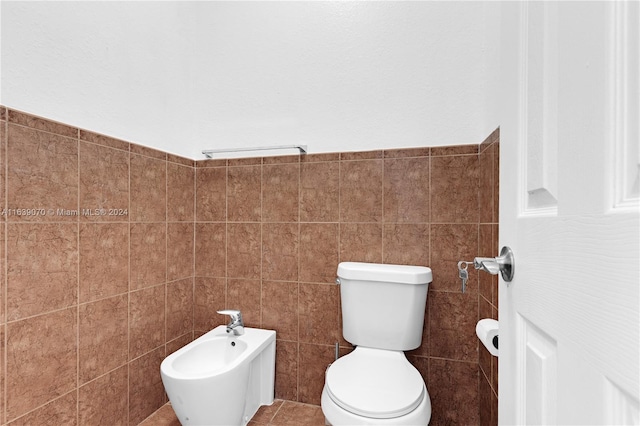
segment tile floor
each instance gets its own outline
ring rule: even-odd
[[[264,425],[277,426],[325,426],[324,416],[320,406],[300,403],[291,401],[275,400],[271,406],[262,406],[253,418],[249,423],[250,426],[260,426]],[[144,421],[138,426],[180,426],[180,425],[169,402]]]

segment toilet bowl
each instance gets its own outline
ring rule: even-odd
[[[407,359],[403,351],[414,349],[419,346],[421,341],[428,284],[431,280],[431,270],[426,267],[345,262],[340,264],[338,269],[343,315],[343,334],[346,340],[357,346],[354,351],[338,359],[327,368],[321,400],[321,404],[327,423],[335,426],[350,425],[428,425],[431,415],[431,403],[425,383],[419,372]]]
[[[333,425],[428,425],[431,413],[430,399],[422,376],[408,361],[403,352],[391,351],[358,347],[353,352],[338,359],[327,371],[321,402],[323,411]]]

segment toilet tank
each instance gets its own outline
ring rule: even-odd
[[[432,273],[429,267],[353,262],[341,262],[338,267],[342,310],[343,335],[346,340],[354,345],[380,349],[407,351],[419,347],[422,339],[428,285],[432,280]]]

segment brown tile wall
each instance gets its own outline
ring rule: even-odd
[[[0,107],[0,242],[0,425],[61,424],[67,425],[138,424],[166,402],[158,370],[164,356],[193,339],[194,235],[194,211],[195,165],[193,161]]]
[[[44,417],[58,424],[137,424],[166,402],[158,370],[161,359],[193,338],[226,321],[214,311],[224,308],[241,308],[247,325],[277,329],[276,398],[319,404],[326,365],[334,359],[334,343],[339,342],[343,355],[351,346],[341,337],[339,288],[333,283],[339,261],[361,261],[426,265],[434,270],[434,280],[429,290],[423,344],[408,356],[425,377],[433,404],[432,424],[495,424],[497,403],[497,364],[478,348],[474,325],[480,317],[497,317],[497,281],[471,273],[467,293],[461,294],[456,261],[497,252],[497,131],[480,145],[248,159],[192,161],[0,107],[0,205],[10,209],[44,208],[39,216],[18,215],[11,210],[0,218],[0,357],[0,424],[41,424]],[[84,215],[82,209],[127,209],[124,215]],[[77,215],[56,214],[58,208]]]
[[[461,146],[234,160],[208,160],[196,162],[196,308],[194,324],[197,335],[226,320],[211,313],[223,307],[243,309],[247,325],[277,330],[276,398],[319,404],[326,366],[334,360],[334,344],[338,342],[344,355],[352,347],[342,338],[339,289],[334,282],[339,261],[359,261],[427,265],[434,270],[434,279],[429,291],[423,344],[408,355],[427,381],[433,404],[433,424],[478,424],[480,420],[478,345],[475,329],[484,295],[480,296],[478,273],[471,272],[467,293],[461,294],[457,270],[457,260],[471,260],[482,253],[497,253],[497,249],[480,238],[487,232],[497,234],[497,205],[494,201],[494,159],[479,155],[479,146]],[[491,295],[489,305],[498,306]],[[489,152],[497,152],[493,143]],[[497,132],[487,140],[497,139]]]
[[[499,129],[496,129],[480,146],[480,153],[479,157],[480,165],[480,211],[479,248],[481,253],[490,253],[486,256],[493,256],[499,254],[498,241],[498,206],[499,184],[499,154],[500,140]],[[492,356],[483,345],[479,344],[479,405],[480,426],[493,426],[498,424],[498,358]],[[479,273],[478,319],[489,318],[498,319],[498,277],[483,273]]]

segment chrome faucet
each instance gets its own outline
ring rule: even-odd
[[[222,310],[217,312],[218,314],[227,315],[231,316],[231,322],[227,325],[226,332],[231,333],[236,336],[243,335],[244,333],[244,325],[241,312],[238,310]]]

